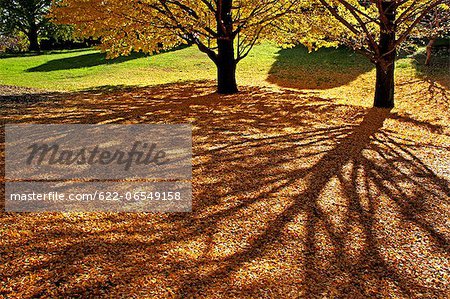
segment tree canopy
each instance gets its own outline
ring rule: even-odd
[[[183,43],[194,44],[216,64],[218,71],[218,92],[223,93],[233,93],[237,91],[235,75],[237,63],[248,55],[254,45],[261,38],[269,38],[288,45],[303,43],[311,49],[333,45],[345,45],[367,56],[377,66],[377,83],[375,97],[375,106],[391,108],[394,104],[394,72],[396,53],[400,45],[408,39],[412,32],[428,14],[448,0],[134,0],[130,1],[112,0],[61,0],[53,12],[53,16],[59,23],[74,24],[82,35],[101,39],[103,49],[112,57],[119,55],[128,54],[132,51],[155,52],[172,48]]]
[[[300,0],[193,0],[136,0],[130,1],[112,0],[108,1],[96,0],[63,0],[54,11],[53,15],[59,22],[73,24],[79,29],[80,34],[101,39],[103,50],[108,51],[110,56],[116,56],[122,54],[128,54],[132,51],[158,52],[164,49],[169,49],[183,43],[189,43],[197,45],[200,51],[204,52],[218,67],[219,92],[230,93],[237,91],[234,75],[237,63],[247,56],[259,38],[269,34],[273,34],[277,20],[291,11],[293,7],[301,2]]]
[[[425,62],[426,66],[430,64],[432,53],[432,49],[435,43],[438,38],[450,38],[450,6],[445,4],[441,4],[441,5],[434,7],[421,21],[413,32],[413,37],[417,39],[423,39],[428,40],[427,49],[427,58]]]
[[[394,107],[394,72],[396,53],[402,43],[406,41],[418,24],[434,9],[446,1],[444,0],[312,0],[310,8],[315,13],[299,14],[300,23],[307,21],[309,27],[314,29],[299,31],[298,40],[314,48],[319,47],[332,43],[345,45],[367,56],[377,67],[377,82],[375,98],[375,106],[384,107]]]

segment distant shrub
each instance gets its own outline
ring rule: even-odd
[[[23,34],[10,35],[6,35],[0,34],[0,53],[12,53],[23,52],[27,51],[28,47],[28,42],[26,38]]]

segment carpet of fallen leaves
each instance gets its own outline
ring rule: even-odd
[[[14,90],[0,98],[2,118],[7,123],[193,123],[193,212],[183,214],[159,213],[0,213],[0,298],[69,298],[76,297],[143,298],[448,298],[450,293],[450,122],[448,89],[442,85],[428,86],[411,95],[412,88],[399,86],[398,108],[391,111],[371,108],[341,99],[326,99],[299,91],[271,88],[242,87],[239,95],[223,96],[215,95],[213,82],[190,82],[153,87],[114,90],[102,89],[76,93],[36,93],[24,96]]]

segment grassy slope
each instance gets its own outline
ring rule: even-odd
[[[66,52],[48,55],[8,58],[0,59],[0,83],[55,90],[75,90],[107,85],[148,85],[192,78],[188,71],[188,66],[198,74],[199,66],[203,61],[203,57],[191,49],[179,50],[175,56],[173,52],[149,57],[142,57],[121,62],[110,61],[96,51],[91,50],[79,52]],[[212,66],[205,64],[203,76],[211,72]],[[185,64],[186,59],[190,60],[192,64]],[[39,68],[35,71],[29,71],[34,68]],[[71,65],[78,66],[70,69]]]
[[[123,57],[113,60],[106,60],[104,55],[94,50],[56,52],[37,56],[8,57],[0,59],[0,84],[32,87],[51,90],[69,91],[87,89],[102,86],[133,85],[143,86],[193,80],[215,80],[215,67],[211,61],[194,47],[190,47],[153,56],[136,55],[129,57]],[[374,83],[375,68],[363,57],[345,49],[324,49],[310,54],[303,48],[281,50],[273,45],[266,43],[256,47],[238,66],[238,85],[274,85],[287,88],[306,89],[326,98],[338,98],[348,103],[366,106],[371,106]],[[397,95],[401,97],[410,94],[411,88],[419,90],[426,88],[417,82],[418,78],[422,82],[429,80],[436,82],[448,90],[450,85],[449,64],[448,57],[435,59],[433,68],[426,68],[417,63],[415,59],[424,60],[420,55],[415,58],[400,58],[397,63]]]
[[[215,75],[215,66],[206,56],[195,48],[191,47],[148,57],[139,55],[129,58],[121,58],[113,60],[106,60],[105,56],[93,50],[89,50],[73,52],[56,52],[50,54],[35,56],[11,57],[0,59],[0,84],[24,86],[53,90],[76,90],[107,85],[153,85],[180,81],[214,79]],[[240,77],[252,75],[256,70],[261,76],[269,68],[278,49],[270,45],[265,45],[257,48],[248,61],[240,65]],[[248,84],[255,79],[251,79],[244,82]],[[254,62],[258,64],[257,68],[253,67]],[[259,75],[258,80],[265,79]],[[258,59],[253,58],[258,54]]]

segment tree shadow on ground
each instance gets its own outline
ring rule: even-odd
[[[402,78],[396,84],[396,92],[402,94],[402,98],[412,98],[416,100],[415,102],[408,101],[404,106],[399,100],[397,103],[401,104],[406,108],[407,105],[411,108],[415,106],[418,109],[422,109],[423,105],[428,107],[425,109],[429,111],[429,117],[436,112],[432,111],[448,110],[448,106],[450,102],[450,61],[448,55],[435,55],[432,60],[429,66],[425,66],[425,56],[422,52],[412,56],[412,64],[415,69],[415,74],[409,78]],[[450,121],[450,114],[437,113],[437,117]]]
[[[121,63],[132,60],[150,56],[151,55],[146,53],[140,52],[133,52],[126,56],[120,56],[116,58],[112,59],[106,59],[106,53],[96,52],[97,53],[83,54],[79,55],[70,57],[51,60],[41,65],[28,69],[27,72],[48,72],[53,71],[75,69],[79,68],[92,67],[100,65],[115,64]],[[179,50],[187,47],[187,45],[181,45],[183,46],[174,47],[173,49],[161,51],[160,53],[164,53]]]
[[[414,60],[413,64],[416,70],[416,73],[418,77],[423,79],[430,83],[433,83],[433,88],[437,88],[436,83],[447,89],[450,89],[450,50],[447,50],[446,54],[434,54],[431,61],[430,65],[426,67],[425,63],[426,57],[424,53],[420,53],[413,56]]]
[[[434,298],[445,297],[449,290],[447,278],[450,274],[449,178],[434,161],[449,161],[448,147],[437,142],[433,134],[442,130],[436,124],[432,133],[428,124],[387,110],[343,105],[297,92],[245,87],[239,95],[221,96],[214,93],[214,85],[209,82],[194,82],[128,90],[73,93],[31,106],[25,105],[8,110],[7,122],[68,123],[193,123],[193,212],[185,214],[127,214],[123,213],[63,214],[23,214],[3,213],[0,220],[4,233],[0,242],[0,274],[6,278],[0,292],[6,296],[51,297],[115,297],[128,296],[180,298],[202,297],[209,298],[266,298],[297,297],[316,298],[423,297]]]
[[[39,56],[43,55],[56,54],[75,53],[80,52],[84,52],[92,50],[92,48],[79,48],[81,49],[63,50],[44,50],[40,52],[30,52],[10,53],[0,53],[0,59],[4,58],[23,57]]]
[[[62,70],[76,69],[81,68],[99,66],[97,65],[115,64],[122,63],[127,61],[145,57],[148,55],[140,52],[136,53],[134,52],[127,56],[122,56],[112,59],[106,59],[106,53],[97,52],[95,53],[83,54],[75,56],[70,57],[51,60],[41,65],[28,69],[27,72],[48,72]]]
[[[371,63],[363,56],[347,49],[343,48],[325,48],[309,53],[307,49],[303,46],[299,46],[289,49],[283,49],[279,51],[275,62],[270,69],[267,81],[282,87],[301,89],[327,89],[337,87],[348,84],[354,80],[360,75],[369,71],[374,68]]]

